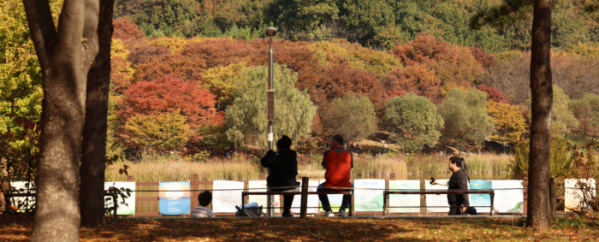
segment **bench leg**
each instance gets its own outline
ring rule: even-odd
[[[245,205],[244,201],[244,197],[243,194],[241,199],[242,201],[241,206],[242,204],[241,215],[242,216],[244,216],[245,213],[244,208],[245,208],[244,203]]]

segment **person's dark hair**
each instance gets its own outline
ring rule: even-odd
[[[283,137],[277,141],[276,145],[278,149],[283,150],[283,149],[287,150],[290,149],[291,145],[292,145],[292,141],[288,136],[284,135],[283,136]]]
[[[334,140],[338,143],[340,144],[338,145],[344,145],[344,139],[342,135],[337,134],[333,136],[332,137],[333,141]]]
[[[206,207],[207,206],[211,203],[212,199],[212,193],[209,191],[204,191],[198,195],[199,204],[202,206]]]
[[[467,165],[465,159],[461,157],[455,156],[454,156],[450,158],[450,162],[453,164],[456,164],[457,167],[459,167],[467,174],[468,178],[468,182],[470,182],[470,178],[469,178]]]

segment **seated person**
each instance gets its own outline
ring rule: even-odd
[[[267,178],[268,191],[287,192],[295,192],[299,191],[298,183],[296,179],[298,172],[298,165],[296,152],[290,149],[293,141],[287,136],[284,136],[276,142],[277,152],[269,150],[261,160],[261,165],[266,168],[269,168],[269,174]],[[283,217],[292,217],[290,210],[293,201],[294,195],[284,195],[284,206]],[[277,187],[285,187],[281,188],[277,189]]]
[[[215,217],[213,213],[207,206],[211,203],[212,199],[212,193],[208,191],[201,192],[198,196],[199,204],[201,205],[194,207],[194,208],[191,213],[191,217],[198,218]]]
[[[350,181],[350,171],[353,166],[353,159],[352,154],[343,148],[344,140],[342,135],[334,135],[330,142],[330,150],[325,151],[322,164],[324,169],[326,169],[325,178],[325,182],[321,184],[317,190],[318,192],[330,190],[344,190],[342,189],[332,189],[326,187],[353,187],[353,185]],[[319,194],[319,198],[325,211],[325,217],[334,217],[327,194]],[[337,214],[341,217],[347,217],[345,210],[350,204],[350,195],[343,195],[342,205]]]

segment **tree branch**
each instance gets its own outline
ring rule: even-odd
[[[25,10],[31,35],[42,70],[47,69],[52,50],[52,46],[57,38],[57,33],[54,24],[48,0],[23,0]]]

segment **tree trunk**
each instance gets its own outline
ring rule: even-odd
[[[40,149],[40,158],[38,163],[36,181],[36,212],[31,241],[78,241],[80,220],[79,201],[79,165],[81,153],[81,138],[84,124],[87,77],[87,73],[98,51],[98,40],[97,36],[99,0],[65,0],[56,31],[47,0],[23,0],[31,35],[42,72],[42,83],[44,98],[42,102]]]
[[[551,224],[550,199],[550,161],[551,127],[551,113],[553,97],[552,78],[550,64],[551,34],[551,0],[534,0],[534,13],[532,33],[531,77],[532,105],[531,134],[530,150],[529,157],[528,202],[527,225],[530,227],[544,230],[550,228]]]
[[[83,131],[83,138],[81,164],[80,174],[81,174],[80,204],[81,216],[81,225],[96,227],[103,224],[104,216],[104,193],[107,127],[108,101],[111,66],[110,62],[111,40],[113,30],[112,21],[114,0],[100,0],[100,16],[98,29],[99,45],[99,52],[95,59],[88,74],[87,85],[87,93],[85,119],[85,123]]]

